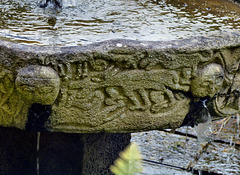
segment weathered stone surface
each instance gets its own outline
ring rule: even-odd
[[[0,93],[1,97],[0,116],[0,126],[12,126],[24,129],[27,122],[28,109],[35,103],[43,105],[51,105],[51,114],[44,126],[50,131],[55,131],[79,133],[100,132],[127,132],[179,127],[189,111],[191,102],[207,98],[213,101],[215,112],[220,115],[239,114],[239,95],[240,33],[220,33],[215,36],[201,37],[165,42],[136,41],[128,40],[112,40],[85,46],[67,47],[47,47],[27,46],[1,41],[0,46],[0,59],[1,72]]]
[[[204,97],[208,96],[212,97],[219,92],[219,91],[222,87],[223,82],[224,78],[224,71],[221,65],[215,63],[211,63],[198,70],[196,77],[192,80],[191,87],[191,91],[194,96],[199,97]]]
[[[53,69],[49,67],[39,66],[29,66],[26,68],[24,68],[20,70],[15,81],[15,83],[17,90],[22,96],[24,100],[29,101],[29,103],[37,103],[45,105],[48,105],[53,104],[57,97],[59,92],[60,80],[58,75]]]

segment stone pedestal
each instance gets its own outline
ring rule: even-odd
[[[45,132],[40,134],[39,151],[37,151],[37,139],[38,135],[36,132],[28,131],[23,131],[12,128],[0,128],[1,135],[0,136],[0,175],[32,175],[36,174],[45,175],[89,175],[105,175],[110,174],[109,166],[111,165],[118,156],[119,152],[123,150],[130,142],[130,134],[112,134],[108,133],[88,134],[77,134],[55,133],[51,133]]]
[[[84,156],[82,164],[82,169],[83,175],[106,175],[111,174],[110,169],[109,171],[109,166],[113,164],[115,159],[116,160],[119,156],[119,152],[121,152],[130,142],[131,135],[129,134],[117,134],[102,133],[98,134],[83,134],[84,148],[83,156]]]
[[[0,175],[32,175],[36,174],[36,160],[37,154],[36,150],[37,140],[36,138],[37,134],[32,132],[22,131],[19,130],[14,128],[0,128]]]

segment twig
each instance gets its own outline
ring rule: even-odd
[[[205,142],[205,143],[200,146],[202,146],[200,150],[199,148],[199,150],[196,154],[194,158],[194,161],[190,161],[190,162],[186,169],[189,171],[192,169],[199,160],[204,152],[206,152],[206,151],[211,143],[211,141],[207,142]]]
[[[225,118],[219,122],[216,122],[216,124],[218,124],[222,123],[220,129],[214,133],[212,134],[219,134],[222,130],[224,126],[225,126],[232,116],[230,116]]]

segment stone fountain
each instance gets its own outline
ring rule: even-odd
[[[110,21],[113,26],[108,34],[89,34],[81,28],[82,32],[91,39],[81,39],[67,42],[67,38],[59,38],[55,36],[57,21],[64,21],[61,11],[80,7],[75,1],[65,8],[64,1],[57,3],[59,7],[52,9],[48,6],[54,1],[27,6],[23,4],[12,4],[6,1],[7,8],[13,7],[22,15],[27,14],[32,6],[37,7],[33,12],[45,14],[47,26],[37,26],[32,29],[26,28],[13,28],[8,21],[14,22],[19,19],[12,19],[11,14],[6,11],[1,19],[0,48],[0,63],[1,69],[0,93],[1,97],[0,116],[1,134],[0,159],[0,171],[9,174],[73,174],[110,174],[108,168],[118,156],[118,152],[122,150],[129,144],[131,132],[177,128],[183,125],[193,125],[198,118],[197,112],[203,107],[195,104],[207,100],[207,105],[213,118],[239,114],[240,74],[240,31],[227,28],[223,33],[217,29],[212,33],[208,31],[196,37],[187,35],[168,40],[147,34],[141,38],[138,34],[130,38],[122,32],[114,37],[120,28],[116,28],[115,20]],[[100,24],[109,23],[109,19],[101,20],[94,17],[95,23]],[[86,25],[87,21],[73,19],[77,22],[82,23],[89,29],[90,24]],[[30,25],[27,21],[22,21],[21,26]],[[4,4],[1,8],[1,15],[4,10]],[[45,29],[48,33],[45,39]],[[123,2],[127,1],[116,1],[116,3]],[[118,15],[117,10],[113,15]],[[60,20],[55,16],[60,15]],[[83,12],[88,18],[87,12]],[[79,25],[73,24],[73,28]],[[64,27],[60,26],[59,31]],[[36,36],[30,32],[35,32]],[[78,34],[73,34],[75,38]]]

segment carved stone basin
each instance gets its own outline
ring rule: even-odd
[[[67,47],[46,47],[21,45],[3,41],[1,43],[1,91],[2,101],[0,122],[2,126],[19,128],[24,129],[29,120],[42,123],[42,127],[51,131],[72,132],[80,133],[105,131],[110,132],[127,132],[167,128],[175,128],[181,126],[190,109],[191,103],[201,99],[212,98],[215,112],[221,115],[233,115],[239,113],[239,47],[240,35],[236,33],[221,33],[217,36],[201,37],[165,42],[155,41],[112,40],[85,46]],[[36,104],[46,108],[39,113],[33,111]],[[37,114],[32,116],[32,112]]]
[[[18,17],[13,19],[6,15],[9,19],[2,18],[2,33],[0,47],[1,82],[0,84],[1,106],[0,110],[1,114],[0,125],[6,127],[16,127],[22,129],[33,129],[37,131],[46,130],[56,132],[83,133],[110,132],[128,132],[169,128],[176,128],[195,119],[190,112],[194,103],[203,100],[209,100],[212,114],[222,116],[239,114],[239,88],[240,74],[239,70],[240,54],[240,35],[235,24],[224,26],[225,21],[219,26],[214,28],[215,34],[193,37],[194,33],[179,36],[172,40],[161,41],[161,35],[153,35],[149,37],[159,41],[146,41],[148,33],[142,38],[134,40],[138,35],[129,38],[128,36],[117,39],[111,34],[117,31],[114,17],[111,22],[107,17],[105,23],[112,23],[115,28],[109,36],[103,32],[106,37],[105,41],[88,44],[95,33],[85,35],[91,39],[84,44],[83,39],[73,42],[82,46],[69,46],[62,44],[50,42],[49,46],[40,46],[47,45],[44,39],[38,39],[45,36],[42,30],[53,31],[57,20],[61,20],[63,15],[58,19],[48,15],[48,23],[52,25],[51,20],[55,20],[51,29],[42,28],[37,24],[33,24],[33,32],[39,31],[36,35],[38,42],[32,38],[31,30],[20,26],[28,25],[26,14],[30,13],[27,6],[18,5],[17,10],[23,8]],[[72,26],[77,26],[81,23],[88,23],[77,18]],[[22,24],[16,22],[21,15],[25,16]],[[215,32],[221,28],[228,29],[228,32]],[[104,20],[99,18],[94,22],[104,24]],[[19,24],[18,30],[8,21]],[[33,10],[38,14],[41,8]],[[215,20],[220,21],[225,19],[220,17]],[[118,33],[117,38],[122,35],[122,31]],[[62,30],[59,26],[60,38]],[[62,12],[54,11],[55,15]],[[231,14],[231,9],[225,16]],[[229,17],[227,21],[235,20]],[[206,28],[202,33],[208,33]],[[209,20],[216,19],[210,16]],[[155,31],[157,26],[152,25]],[[8,8],[14,9],[10,4]],[[120,12],[116,10],[116,15]],[[72,6],[68,8],[76,8]]]
[[[54,4],[58,0],[42,0],[40,4],[37,0],[3,0],[0,5],[0,133],[0,172],[7,174],[22,174],[26,175],[39,174],[87,174],[111,174],[109,167],[118,156],[119,152],[130,143],[130,132],[170,128],[177,128],[183,125],[193,125],[202,120],[200,114],[205,105],[213,117],[220,117],[239,114],[240,110],[239,96],[240,92],[240,34],[239,30],[240,22],[240,9],[238,5],[224,0],[205,1],[199,0],[179,1],[165,0],[161,1],[133,0],[59,0]]]

